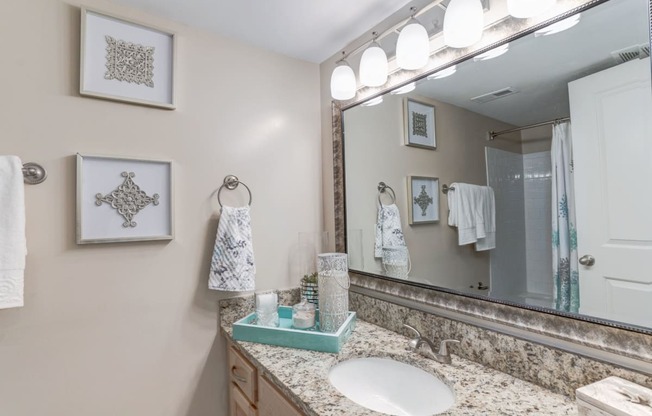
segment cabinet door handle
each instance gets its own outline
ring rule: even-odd
[[[237,367],[236,366],[232,366],[231,371],[231,373],[235,380],[241,383],[247,383],[247,379],[237,374],[236,369],[237,371]]]

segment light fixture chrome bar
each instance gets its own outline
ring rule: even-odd
[[[561,122],[570,121],[570,117],[562,117],[564,118],[559,118],[552,120],[547,121],[510,129],[500,131],[496,132],[490,131],[488,136],[489,136],[488,140],[492,140],[496,137],[502,135],[510,133],[542,126],[553,124]]]
[[[343,58],[337,61],[338,63],[342,60],[346,59],[350,56],[358,53],[365,49],[371,43],[375,40],[377,42],[394,32],[398,32],[412,17],[418,17],[433,8],[441,4],[445,0],[434,0],[434,1],[412,14],[407,18],[403,19],[393,26],[377,35],[374,39],[365,42],[354,49],[348,53],[344,54]]]

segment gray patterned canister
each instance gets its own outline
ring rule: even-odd
[[[317,265],[318,273],[319,309],[319,323],[321,332],[337,332],[340,327],[347,319],[348,311],[348,292],[350,285],[348,272],[347,253],[325,253],[318,255]]]

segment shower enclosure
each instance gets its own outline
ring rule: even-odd
[[[490,271],[490,296],[502,299],[536,306],[553,307],[553,285],[551,223],[551,162],[549,150],[539,151],[531,153],[516,153],[486,146],[487,184],[494,189],[496,208],[496,249],[491,250]]]

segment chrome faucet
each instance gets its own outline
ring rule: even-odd
[[[437,354],[435,351],[437,348],[434,343],[426,338],[423,338],[420,332],[415,328],[405,323],[404,326],[410,329],[416,334],[416,338],[411,339],[408,343],[409,348],[419,353],[424,356],[445,364],[451,364],[451,356],[448,350],[448,344],[459,344],[459,340],[449,339],[441,340]],[[421,347],[427,344],[427,349]]]

